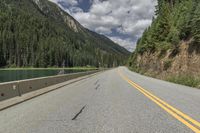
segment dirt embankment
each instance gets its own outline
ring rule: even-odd
[[[153,53],[147,52],[146,52],[141,55],[137,55],[136,62],[137,68],[141,69],[142,72],[148,75],[150,75],[158,78],[165,79],[170,76],[183,75],[189,75],[197,77],[200,76],[200,46],[191,43],[191,39],[190,41],[182,41],[176,49],[166,51],[168,52],[162,53],[161,51],[157,51]]]

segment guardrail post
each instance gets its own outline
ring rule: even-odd
[[[19,82],[18,81],[16,86],[18,91],[19,96],[22,96],[19,86]]]

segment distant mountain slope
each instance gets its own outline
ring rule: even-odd
[[[200,75],[200,0],[158,0],[158,4],[156,14],[156,18],[154,18],[151,26],[144,31],[142,38],[138,42],[137,47],[135,51],[132,55],[129,60],[129,66],[133,69],[140,72],[160,78],[181,83],[192,86],[198,86],[198,80],[200,84],[200,78],[198,78]]]
[[[74,66],[87,66],[87,65],[99,67],[100,66],[109,67],[116,66],[124,64],[129,53],[126,49],[116,44],[106,37],[93,32],[86,29],[80,24],[72,17],[60,8],[55,4],[46,0],[1,0],[0,3],[0,67],[6,66],[13,67],[17,67],[32,66],[37,67],[60,66],[64,64],[71,67]]]

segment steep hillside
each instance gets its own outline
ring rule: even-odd
[[[111,67],[120,65],[124,63],[129,54],[127,50],[120,46],[116,44],[104,36],[98,34],[93,32],[86,29],[68,14],[60,8],[55,4],[50,2],[47,0],[1,0],[0,3],[0,67],[26,67],[24,66],[43,67],[56,66],[58,67],[63,65],[71,67],[74,66],[87,66],[87,65],[99,67]]]
[[[200,78],[199,80],[200,72],[200,0],[158,0],[158,4],[156,12],[156,17],[154,18],[151,26],[145,30],[141,39],[138,40],[137,47],[135,51],[131,56],[129,60],[129,66],[136,71],[159,78],[168,80],[192,86],[196,86],[200,85]],[[183,81],[178,82],[182,79]]]

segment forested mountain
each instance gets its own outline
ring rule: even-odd
[[[116,44],[104,36],[98,34],[93,32],[86,29],[82,26],[74,19],[68,14],[60,8],[57,5],[46,0],[0,0],[0,67],[24,67],[28,66],[35,67],[48,67],[52,66],[59,67],[65,64],[66,67],[81,66],[87,66],[87,65],[99,67],[111,67],[123,64],[126,60],[126,57],[130,54],[127,50]]]
[[[129,65],[133,69],[140,72],[157,77],[167,79],[165,78],[176,76],[181,76],[185,75],[185,77],[198,76],[200,75],[200,0],[158,0],[158,5],[156,8],[155,19],[154,17],[151,26],[147,28],[144,32],[142,37],[138,40],[137,47],[135,51],[132,55],[129,60]]]

